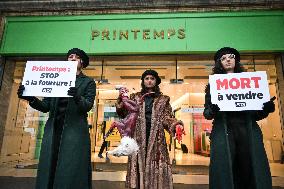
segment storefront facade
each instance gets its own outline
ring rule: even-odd
[[[184,121],[187,134],[183,142],[188,148],[191,153],[200,153],[208,156],[210,148],[208,139],[212,126],[211,122],[204,119],[202,115],[204,100],[204,88],[208,81],[208,77],[212,70],[214,52],[223,46],[232,46],[241,52],[241,62],[247,71],[267,71],[270,95],[277,97],[276,104],[276,111],[266,119],[259,122],[264,138],[264,144],[270,161],[280,161],[283,145],[284,81],[283,61],[284,45],[284,11],[256,11],[238,12],[231,12],[174,13],[138,14],[88,15],[74,16],[48,16],[6,17],[0,52],[2,57],[3,79],[0,93],[1,101],[7,101],[1,116],[1,125],[3,132],[1,150],[1,162],[38,158],[44,124],[48,116],[30,108],[27,103],[17,98],[16,92],[23,75],[26,60],[64,60],[66,52],[71,48],[76,47],[83,49],[91,56],[90,66],[83,72],[97,81],[97,97],[93,110],[89,112],[88,118],[89,124],[93,126],[90,130],[93,150],[101,144],[101,126],[104,121],[108,124],[117,118],[114,112],[115,100],[118,94],[117,88],[124,86],[128,87],[132,93],[140,90],[140,77],[144,70],[149,68],[157,70],[162,79],[161,91],[171,97],[171,103],[176,117]]]

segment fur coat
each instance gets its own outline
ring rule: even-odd
[[[172,116],[172,109],[170,105],[170,98],[164,95],[160,95],[154,98],[152,110],[151,127],[149,139],[147,147],[146,144],[146,130],[145,107],[145,101],[140,107],[139,115],[137,119],[135,130],[133,138],[137,141],[140,149],[137,155],[129,156],[128,163],[128,167],[126,179],[126,187],[129,188],[152,189],[173,189],[173,182],[171,165],[165,137],[165,130],[173,135],[175,131],[175,126],[182,123],[178,121]],[[141,96],[141,93],[136,93],[129,96],[133,100],[138,101]],[[117,104],[117,111],[120,115],[123,111],[123,107],[119,104]]]

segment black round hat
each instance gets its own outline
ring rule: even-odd
[[[155,70],[153,70],[149,69],[151,70],[146,70],[142,75],[141,79],[143,82],[144,78],[148,75],[151,75],[155,77],[156,79],[156,85],[159,85],[161,83],[161,79],[158,74]]]
[[[240,62],[240,55],[238,51],[234,48],[228,47],[224,47],[220,49],[215,53],[214,58],[215,62],[217,62],[223,55],[228,54],[234,54],[235,56],[235,58],[236,62]]]
[[[69,50],[67,54],[67,58],[68,58],[70,54],[75,54],[79,56],[82,60],[83,66],[85,69],[89,64],[89,58],[87,54],[82,50],[78,48],[73,48]]]

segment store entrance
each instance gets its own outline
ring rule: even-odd
[[[92,161],[105,161],[105,159],[100,159],[97,155],[102,144],[103,128],[104,126],[108,127],[113,121],[118,119],[115,108],[115,103],[118,96],[118,89],[122,86],[126,87],[133,93],[140,91],[140,79],[143,72],[147,69],[153,69],[158,72],[162,80],[160,87],[163,94],[168,95],[171,99],[170,103],[176,118],[184,121],[186,134],[181,145],[176,142],[167,135],[167,141],[172,159],[176,160],[177,164],[189,164],[194,156],[198,160],[205,158],[206,165],[209,163],[208,158],[210,150],[210,142],[209,138],[212,127],[212,122],[204,119],[202,115],[204,100],[204,89],[208,82],[208,77],[211,73],[213,64],[213,55],[148,55],[146,56],[111,56],[91,57],[90,64],[83,72],[87,75],[95,79],[97,83],[97,94],[93,109],[88,114],[88,119],[93,152]],[[10,101],[5,128],[5,132],[10,133],[4,136],[2,148],[2,159],[5,161],[13,161],[19,159],[38,159],[45,123],[49,115],[41,113],[31,108],[27,102],[18,99],[16,95],[19,84],[22,81],[26,60],[16,61],[13,78],[13,84],[10,99],[16,99]],[[263,133],[263,137],[268,159],[272,161],[278,161],[281,157],[281,147],[282,135],[281,124],[283,124],[282,115],[283,112],[279,111],[279,98],[276,64],[280,64],[278,55],[269,54],[267,55],[251,55],[245,55],[241,57],[241,62],[244,66],[246,71],[266,71],[268,78],[270,91],[270,95],[278,97],[275,101],[276,109],[274,113],[269,115],[269,117],[258,122]],[[120,138],[118,133],[114,132],[108,143],[111,148],[116,146],[119,142]],[[116,160],[126,162],[128,158],[116,158]],[[18,130],[23,132],[22,137],[14,137],[19,135]],[[59,60],[55,57],[50,57],[51,60]],[[105,149],[103,154],[105,157]]]
[[[163,94],[170,96],[171,100],[170,102],[176,118],[182,120],[185,125],[186,136],[183,138],[182,145],[176,142],[166,133],[166,138],[172,159],[180,164],[188,164],[188,158],[193,154],[197,154],[198,159],[205,157],[205,162],[209,163],[208,156],[210,156],[210,141],[209,137],[212,129],[212,122],[205,119],[202,114],[204,106],[204,89],[208,82],[208,78],[211,73],[214,64],[212,55],[166,55],[162,56],[152,55],[150,56],[126,56],[104,57],[96,57],[92,64],[84,72],[97,80],[97,95],[96,112],[94,127],[94,133],[92,137],[93,148],[96,158],[102,144],[105,127],[107,131],[112,122],[119,119],[116,113],[115,105],[118,94],[118,89],[123,86],[128,88],[131,93],[139,92],[142,73],[147,69],[153,69],[158,72],[162,80],[160,87]],[[276,95],[277,86],[276,81],[275,63],[272,56],[262,56],[248,55],[241,58],[246,71],[267,71],[270,83],[271,95]],[[118,132],[114,132],[107,143],[109,148],[119,145],[120,139]],[[265,129],[266,121],[262,121],[261,126],[265,134],[270,137],[271,133]],[[280,118],[277,114],[272,116],[277,116],[276,124],[280,125]],[[267,150],[272,150],[268,145]],[[105,157],[105,149],[103,155]]]
[[[121,57],[105,57],[100,60],[96,59],[95,64],[86,70],[86,74],[92,72],[98,81],[97,88],[97,126],[95,139],[96,152],[102,144],[102,138],[105,125],[108,130],[111,123],[115,120],[119,119],[115,111],[115,105],[118,94],[118,89],[123,86],[128,88],[131,93],[139,92],[141,88],[141,74],[147,69],[152,69],[157,71],[162,80],[160,87],[163,94],[170,96],[173,110],[177,119],[181,119],[185,125],[186,136],[183,140],[182,145],[174,141],[166,132],[166,137],[169,148],[173,151],[180,151],[183,149],[184,153],[196,153],[208,156],[209,152],[208,133],[211,129],[211,122],[206,121],[202,116],[204,100],[204,88],[208,81],[208,76],[211,71],[211,67],[213,63],[208,57],[170,56],[125,56]],[[119,142],[120,138],[115,131],[110,138],[110,146],[116,146]]]

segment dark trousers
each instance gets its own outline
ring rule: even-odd
[[[107,149],[108,143],[109,142],[104,140],[104,142],[103,142],[99,151],[99,154],[102,154],[105,148]]]
[[[231,154],[233,170],[234,188],[237,189],[254,189],[255,187],[254,185],[255,181],[253,173],[252,163],[251,156],[250,143],[248,133],[248,129],[245,124],[238,124],[234,123],[236,124],[228,124],[228,136]]]

